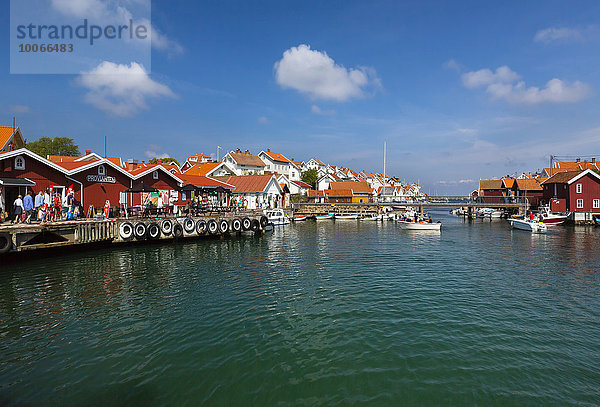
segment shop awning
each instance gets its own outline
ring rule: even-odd
[[[5,186],[32,186],[36,185],[35,182],[25,178],[0,178],[0,185]]]

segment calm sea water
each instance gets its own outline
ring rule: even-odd
[[[400,231],[395,223],[340,221],[309,222],[283,227],[261,238],[250,236],[76,253],[0,267],[0,404],[41,406],[56,405],[369,405],[599,405],[600,397],[600,230],[589,228],[558,228],[543,236],[510,230],[506,222],[466,223],[443,212],[431,212],[445,223],[442,233]]]

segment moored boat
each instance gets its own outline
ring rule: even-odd
[[[308,217],[308,215],[300,215],[298,216],[294,216],[292,219],[292,221],[305,221]]]
[[[548,206],[540,207],[539,213],[542,218],[543,223],[549,226],[560,225],[564,223],[568,219],[568,214],[564,213],[552,212]]]
[[[366,221],[379,221],[383,220],[383,215],[379,214],[380,215],[369,216],[362,218],[361,219],[361,220]]]
[[[323,220],[330,219],[334,219],[334,215],[333,213],[329,213],[329,214],[320,215],[316,215],[315,218],[317,220]]]
[[[358,219],[358,214],[339,214],[335,216],[336,221],[337,220],[354,220]]]
[[[432,223],[426,222],[421,222],[417,221],[417,222],[405,220],[399,220],[398,223],[401,228],[407,230],[432,230],[441,231],[442,223],[440,222],[435,223],[431,222]]]
[[[271,224],[275,226],[282,225],[286,225],[290,223],[290,219],[286,216],[283,210],[279,209],[274,209],[276,210],[265,210],[264,213],[268,220],[269,224]]]
[[[547,225],[541,222],[533,220],[523,219],[517,219],[513,218],[508,220],[511,224],[512,228],[522,230],[529,231],[535,233],[547,233]]]

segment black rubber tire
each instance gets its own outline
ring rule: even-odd
[[[190,218],[186,218],[183,222],[183,227],[186,233],[190,234],[194,232],[195,230],[195,225],[194,220]]]
[[[230,227],[229,228],[229,223],[225,220],[223,219],[219,221],[219,230],[221,234],[224,234],[228,232]]]
[[[207,229],[207,225],[205,221],[203,220],[198,220],[196,223],[196,231],[198,235],[203,235],[206,233]]]
[[[242,223],[240,219],[237,218],[233,220],[231,224],[231,228],[233,232],[240,232],[242,228]]]
[[[176,223],[173,227],[173,228],[172,232],[175,239],[178,239],[182,237],[183,235],[183,227],[178,223]]]
[[[251,229],[251,221],[248,217],[242,219],[242,227],[244,231],[247,231]]]
[[[219,228],[217,222],[213,219],[208,222],[207,227],[209,233],[214,235],[215,234],[218,232]]]
[[[134,229],[132,224],[130,223],[132,222],[124,222],[119,225],[119,236],[124,240],[128,240],[132,238],[134,233]]]
[[[11,236],[9,233],[3,232],[4,233],[0,233],[0,254],[2,254],[6,253],[11,250],[13,245]]]
[[[262,228],[266,227],[269,223],[269,221],[267,217],[263,215],[260,219],[260,225]]]
[[[167,219],[166,219],[162,221],[161,226],[161,230],[162,234],[167,236],[171,234],[173,231],[173,224],[171,220]]]
[[[159,225],[156,223],[150,223],[147,228],[147,235],[149,239],[157,239],[160,237],[161,231]]]
[[[258,219],[253,219],[251,223],[251,230],[255,232],[259,230],[260,228],[260,223]]]
[[[143,240],[146,239],[147,231],[147,227],[144,223],[140,222],[138,222],[134,227],[134,234],[135,238],[139,240]]]

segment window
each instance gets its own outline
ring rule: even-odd
[[[576,204],[578,209],[582,209],[583,207],[583,199],[577,199],[577,203]]]
[[[23,157],[20,156],[15,158],[15,169],[18,170],[24,170],[25,168],[25,161]]]
[[[98,175],[102,176],[106,175],[106,169],[104,165],[100,165],[98,168]]]
[[[158,179],[159,177],[158,171],[156,170],[154,171],[153,172],[153,179]]]
[[[582,193],[582,184],[576,184],[576,193]]]
[[[600,207],[600,199],[594,199],[593,202],[593,208],[595,209],[599,209]]]

